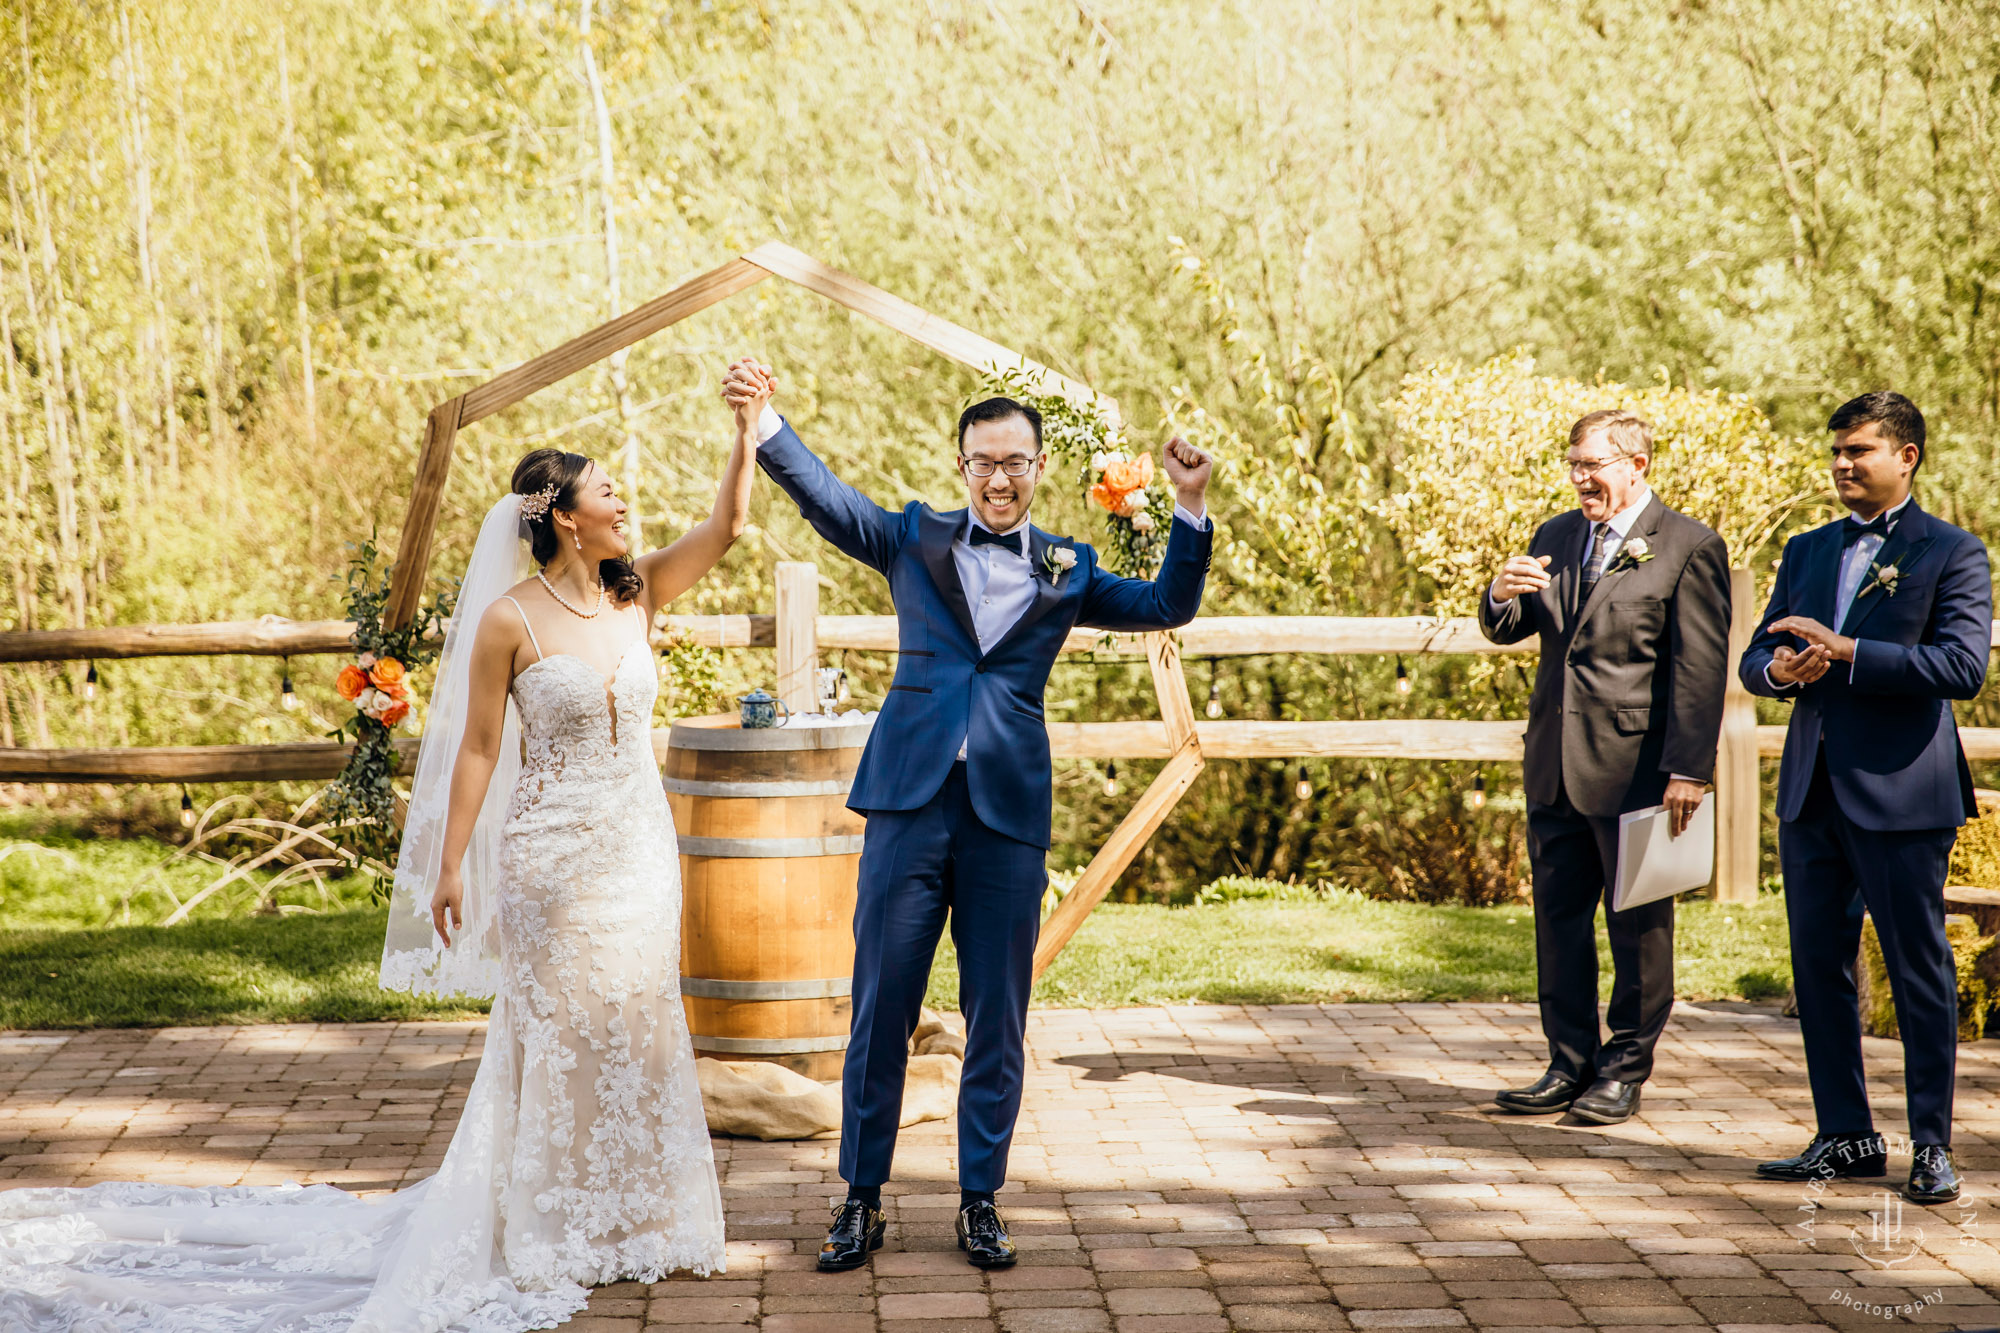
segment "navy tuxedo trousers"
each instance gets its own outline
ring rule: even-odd
[[[856,946],[851,1036],[845,1062],[839,1174],[851,1185],[878,1186],[889,1179],[900,1120],[909,1044],[920,1016],[937,945],[948,917],[960,973],[960,1002],[968,1033],[958,1104],[959,1182],[963,1189],[993,1192],[1002,1186],[1023,1088],[1025,1022],[1046,877],[1044,848],[998,833],[980,820],[969,797],[965,761],[958,761],[935,798],[914,811],[874,811],[868,815],[854,924]]]
[[[1780,822],[1780,844],[1797,1004],[1819,1132],[1862,1135],[1874,1129],[1864,1078],[1855,968],[1864,908],[1875,924],[1888,974],[1904,1052],[1909,1131],[1912,1143],[1950,1145],[1958,1015],[1956,968],[1945,933],[1942,891],[1956,828],[1880,832],[1859,826],[1842,813],[1821,751],[1797,818]]]

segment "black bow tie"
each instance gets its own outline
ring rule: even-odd
[[[968,541],[971,547],[976,548],[984,544],[997,545],[1018,555],[1022,552],[1020,536],[1019,532],[1007,534],[996,533],[974,523],[970,528]]]
[[[1892,525],[1887,514],[1883,514],[1868,522],[1858,522],[1852,519],[1847,522],[1843,531],[1843,547],[1850,546],[1866,535],[1875,535],[1886,540],[1890,534]]]

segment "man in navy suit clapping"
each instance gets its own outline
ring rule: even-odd
[[[966,487],[969,507],[939,513],[920,503],[888,511],[837,478],[768,407],[760,430],[759,463],[826,541],[889,579],[900,641],[895,675],[850,790],[849,805],[869,817],[859,871],[852,1027],[844,1068],[840,1174],[849,1185],[817,1260],[822,1272],[856,1268],[883,1239],[881,1187],[888,1178],[898,1130],[908,1049],[947,916],[958,956],[967,1042],[959,1101],[959,1246],[978,1268],[1005,1268],[1017,1255],[995,1208],[1022,1094],[1024,1030],[1050,838],[1052,779],[1043,697],[1050,670],[1072,626],[1134,632],[1185,625],[1198,611],[1213,543],[1204,497],[1212,465],[1205,453],[1176,438],[1165,445],[1165,468],[1178,496],[1163,563],[1155,581],[1122,578],[1103,570],[1090,546],[1044,532],[1029,522],[1030,503],[1047,464],[1038,411],[1011,399],[995,397],[968,408],[958,422],[956,467]],[[769,367],[745,358],[730,366],[723,393],[733,404],[775,384]]]
[[[1843,404],[1831,417],[1833,482],[1850,515],[1788,541],[1764,623],[1740,664],[1741,681],[1755,694],[1793,701],[1776,801],[1795,986],[1818,1132],[1803,1154],[1757,1168],[1766,1179],[1797,1180],[1883,1176],[1887,1168],[1885,1141],[1874,1129],[1865,1088],[1854,968],[1864,909],[1873,918],[1889,977],[1903,1046],[1913,1160],[1905,1197],[1925,1205],[1953,1200],[1961,1189],[1950,1151],[1958,1008],[1954,960],[1945,935],[1942,889],[1957,830],[1977,807],[1950,700],[1974,698],[1983,685],[1991,642],[1992,592],[1988,553],[1974,536],[1925,512],[1911,497],[1912,480],[1923,459],[1926,423],[1915,405],[1900,394],[1878,391]]]

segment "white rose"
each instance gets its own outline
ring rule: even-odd
[[[1625,550],[1635,559],[1642,558],[1649,553],[1649,545],[1643,537],[1634,536],[1625,543]]]
[[[1095,472],[1102,473],[1110,460],[1107,454],[1101,450],[1093,453],[1090,462],[1091,469]]]
[[[1077,561],[1077,556],[1075,550],[1069,547],[1050,547],[1049,557],[1055,566],[1064,570],[1073,569]]]
[[[1146,492],[1142,489],[1127,493],[1120,506],[1120,515],[1133,519],[1147,508],[1149,498]]]
[[[1878,573],[1878,580],[1885,583],[1894,582],[1899,576],[1899,572],[1896,566],[1890,565],[1881,568]]]
[[[1155,527],[1155,522],[1150,514],[1143,511],[1132,517],[1131,521],[1134,529],[1140,533],[1151,532]]]

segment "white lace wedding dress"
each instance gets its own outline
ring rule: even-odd
[[[433,1177],[386,1197],[364,1200],[329,1186],[190,1188],[125,1183],[0,1191],[0,1330],[59,1333],[509,1333],[555,1326],[583,1307],[586,1284],[724,1269],[722,1206],[678,988],[680,885],[674,827],[652,759],[650,730],[656,683],[643,637],[630,646],[609,681],[573,655],[544,656],[520,673],[512,688],[527,748],[502,835],[499,911],[501,973],[480,1069],[441,1167]]]

